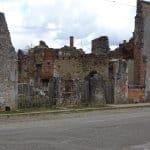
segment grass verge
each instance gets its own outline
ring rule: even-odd
[[[100,104],[102,105],[88,104],[83,104],[81,105],[72,105],[66,106],[54,107],[56,106],[52,107],[41,107],[27,108],[15,110],[9,111],[0,111],[0,114],[12,114],[23,113],[38,112],[48,112],[53,111],[51,112],[55,111],[59,111],[59,110],[61,111],[66,110],[70,111],[68,110],[75,110],[75,111],[79,109],[87,109],[91,108],[95,109],[94,108],[98,109],[101,108],[105,108],[109,106],[105,105]]]

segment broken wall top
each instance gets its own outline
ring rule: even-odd
[[[16,53],[12,44],[10,34],[7,26],[7,22],[6,22],[4,13],[0,13],[0,47],[1,53],[5,54],[6,53],[8,54],[9,52],[9,56],[11,55],[12,57],[12,55],[16,57]]]

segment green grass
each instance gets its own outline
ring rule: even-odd
[[[48,111],[57,110],[61,110],[59,108],[53,107],[46,107],[48,108],[44,107],[35,107],[33,108],[27,108],[14,110],[8,111],[0,111],[0,114],[9,114],[22,113],[33,112],[37,112],[40,111],[38,112],[43,111]]]
[[[79,105],[69,105],[65,106],[64,104],[64,106],[56,107],[57,106],[49,107],[41,107],[27,108],[15,110],[9,111],[0,111],[0,114],[11,114],[24,113],[33,112],[48,111],[60,110],[75,109],[75,110],[78,109],[94,108],[101,108],[108,107],[107,105],[103,104],[99,105],[91,104],[81,104]]]

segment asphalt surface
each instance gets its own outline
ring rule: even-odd
[[[135,109],[111,110],[99,111],[76,113],[66,114],[48,115],[41,117],[20,118],[13,120],[5,119],[0,121],[0,150],[102,150],[150,150],[150,108],[133,108]]]

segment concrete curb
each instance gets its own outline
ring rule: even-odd
[[[150,103],[149,104],[145,104],[141,105],[143,104],[138,105],[140,104],[128,105],[129,104],[121,105],[107,105],[106,107],[98,108],[88,108],[74,109],[58,110],[44,111],[30,112],[22,113],[6,114],[0,114],[0,119],[10,118],[17,117],[33,116],[40,115],[53,114],[68,113],[76,113],[80,112],[93,111],[101,111],[108,110],[123,109],[141,108],[143,108],[150,107]]]

